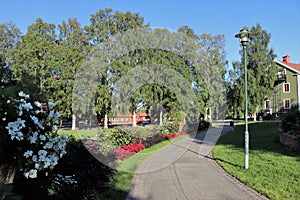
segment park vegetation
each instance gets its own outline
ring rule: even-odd
[[[105,199],[104,193],[112,190],[111,183],[116,172],[114,168],[118,165],[118,159],[125,159],[160,142],[167,141],[189,132],[193,126],[203,129],[209,127],[209,120],[223,118],[226,114],[237,118],[243,111],[243,79],[241,63],[235,62],[231,71],[226,76],[225,39],[223,35],[212,35],[207,33],[197,34],[188,26],[179,27],[176,34],[185,40],[193,41],[193,48],[181,50],[186,53],[190,51],[198,56],[198,63],[194,63],[179,53],[156,48],[136,49],[125,53],[113,60],[106,60],[105,70],[87,71],[89,75],[96,74],[96,84],[92,87],[93,93],[86,107],[77,101],[74,106],[74,92],[77,88],[76,81],[80,79],[83,86],[87,80],[80,77],[84,71],[86,62],[97,48],[103,47],[117,35],[140,28],[148,29],[151,25],[145,23],[143,17],[136,13],[115,11],[107,8],[92,14],[88,25],[82,27],[75,17],[57,24],[49,23],[40,18],[28,27],[27,32],[23,33],[11,22],[0,24],[0,155],[0,182],[13,185],[1,185],[0,198],[21,199],[20,195],[25,199]],[[116,109],[113,104],[117,83],[139,65],[143,71],[151,63],[161,67],[168,66],[164,71],[177,71],[187,84],[185,88],[190,88],[196,98],[197,108],[194,113],[196,125],[191,123],[184,127],[180,124],[188,119],[189,112],[185,114],[177,93],[164,85],[153,82],[143,85],[128,97],[127,107],[133,116],[139,111],[159,113],[159,127],[145,132],[139,128],[119,129],[108,129],[108,120],[116,114]],[[273,80],[275,55],[268,45],[271,36],[259,24],[251,28],[252,38],[248,55],[248,65],[251,88],[250,95],[250,114],[257,112],[264,94],[268,93]],[[90,133],[84,130],[77,130],[80,123],[79,118],[84,117],[84,123],[96,124],[97,129],[99,124],[85,116],[87,110],[104,121],[104,130],[92,135],[93,139],[85,135]],[[55,127],[60,127],[64,121],[72,121],[72,131],[66,136],[60,133]],[[101,156],[105,155],[110,159],[106,165],[100,162],[90,152],[94,151]],[[34,153],[41,157],[41,163],[26,162],[33,159]],[[120,90],[130,90],[132,83],[128,82]],[[115,148],[104,148],[102,144],[108,141]],[[54,156],[47,161],[47,147]],[[17,111],[27,112],[27,117],[21,118]],[[157,34],[168,34],[167,30],[157,30]],[[150,79],[158,74],[151,73],[144,76]],[[38,108],[36,117],[32,116],[33,108]],[[177,85],[178,79],[170,79],[171,84]],[[181,92],[186,99],[190,98],[185,90]],[[77,90],[83,95],[91,94],[83,90]],[[22,103],[18,109],[11,102]],[[36,137],[35,142],[30,142],[32,137]],[[225,104],[227,99],[229,103],[227,110]],[[46,108],[51,107],[45,116]],[[229,95],[225,98],[226,89]],[[59,112],[59,117],[53,114]],[[176,41],[180,47],[180,41]]]

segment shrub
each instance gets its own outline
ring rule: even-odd
[[[169,121],[165,120],[164,119],[163,124],[160,128],[160,132],[164,134],[173,133],[175,133],[179,131],[179,122],[177,121],[167,122]]]
[[[119,128],[115,128],[117,129],[113,129],[113,132],[108,134],[107,137],[111,142],[111,143],[117,147],[118,147],[130,144],[133,138],[131,133],[127,130],[123,130]]]
[[[282,120],[281,125],[281,129],[282,127],[283,132],[290,132],[290,134],[295,135],[300,135],[300,111],[299,113],[298,109],[293,109],[286,113]]]
[[[72,138],[67,145],[67,153],[60,161],[58,165],[54,168],[53,172],[48,174],[48,176],[40,176],[36,179],[24,179],[26,178],[18,179],[15,183],[16,192],[24,197],[24,200],[35,200],[39,199],[48,200],[57,200],[72,199],[76,200],[89,199],[91,194],[100,195],[109,188],[109,182],[115,171],[95,158],[86,148],[83,143]]]
[[[60,158],[66,153],[65,148],[68,137],[65,135],[58,136],[57,131],[57,127],[54,125],[60,116],[60,114],[54,110],[55,103],[51,102],[46,103],[37,101],[29,98],[29,95],[24,93],[23,91],[20,91],[17,97],[8,99],[6,103],[6,107],[15,109],[11,113],[7,113],[5,117],[2,120],[0,130],[7,134],[6,137],[11,138],[8,142],[9,146],[5,150],[10,154],[2,160],[5,163],[14,163],[17,167],[18,171],[22,172],[26,178],[36,178],[40,172],[43,173],[47,173],[53,169],[57,165]]]
[[[164,138],[163,134],[159,133],[155,133],[153,134],[152,134],[148,136],[143,138],[143,142],[142,142],[146,149],[147,148],[148,148],[152,146],[165,140],[165,136]]]

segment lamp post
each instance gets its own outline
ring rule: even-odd
[[[245,78],[244,82],[245,86],[245,144],[244,163],[244,168],[247,169],[248,169],[249,165],[249,161],[248,163],[249,157],[249,141],[248,122],[248,105],[247,80],[247,74],[246,51],[247,53],[246,48],[250,40],[250,33],[246,27],[244,27],[241,31],[240,29],[240,33],[235,35],[235,37],[240,39],[240,42],[243,48],[244,56],[244,74]]]

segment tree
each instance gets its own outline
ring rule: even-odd
[[[12,72],[10,68],[11,67],[9,61],[9,56],[7,53],[10,49],[15,48],[16,48],[17,43],[20,42],[21,33],[19,29],[11,22],[6,23],[0,24],[0,39],[1,37],[0,44],[0,84],[3,85],[11,84],[12,80]]]
[[[54,89],[53,100],[56,102],[62,118],[68,119],[72,117],[72,129],[75,129],[76,124],[76,120],[72,110],[72,95],[74,84],[77,74],[78,69],[81,67],[83,60],[87,55],[89,50],[88,43],[88,38],[80,26],[79,22],[75,19],[69,19],[68,22],[63,21],[61,25],[58,25],[59,32],[57,46],[57,58],[58,64],[51,69],[53,78],[52,78],[50,83]]]
[[[27,33],[22,37],[21,41],[17,44],[16,48],[11,49],[9,52],[9,56],[12,58],[11,63],[11,68],[14,75],[14,79],[18,80],[22,80],[24,77],[28,78],[32,78],[32,81],[39,87],[39,91],[32,91],[32,93],[48,94],[50,97],[51,93],[47,87],[47,83],[51,77],[51,70],[57,65],[55,51],[56,44],[56,40],[55,25],[46,23],[42,19],[38,18],[35,23],[28,27]],[[37,97],[40,95],[36,95]]]
[[[148,26],[143,24],[145,20],[136,13],[127,12],[123,13],[116,11],[115,13],[112,9],[108,8],[104,10],[100,10],[91,16],[90,21],[90,25],[84,28],[90,40],[90,45],[94,46],[106,42],[108,38],[119,33],[125,32],[125,31],[139,27]],[[99,82],[98,90],[96,100],[96,105],[95,109],[99,114],[104,113],[105,118],[104,127],[107,128],[108,126],[108,116],[110,109],[111,95],[112,88],[111,88],[113,81],[109,80],[112,70],[111,60],[110,59],[108,67],[104,70],[97,72],[101,83]],[[122,69],[118,71],[124,71]],[[114,74],[113,77],[117,77]]]
[[[225,101],[224,95],[220,95],[220,91],[225,91],[225,82],[224,80],[226,71],[225,50],[224,51],[225,44],[225,40],[223,35],[219,35],[213,36],[209,34],[204,33],[198,36],[194,32],[189,26],[183,26],[178,29],[178,32],[182,33],[193,39],[197,40],[198,43],[199,59],[201,62],[200,66],[196,67],[192,64],[190,65],[192,73],[192,87],[198,99],[199,109],[205,120],[209,119],[208,115],[210,115],[212,110],[215,118],[219,118],[223,113]],[[209,109],[213,107],[213,110]]]
[[[204,34],[206,33],[200,35],[199,40],[200,48],[199,50],[203,52],[202,55],[203,56],[201,69],[203,71],[197,73],[202,74],[202,78],[204,78],[206,84],[200,84],[200,88],[203,92],[203,100],[205,108],[205,116],[208,112],[211,118],[218,119],[222,119],[225,115],[225,101],[226,103],[225,94],[226,90],[225,85],[225,80],[226,66],[227,62],[225,59],[225,49],[224,51],[225,44],[225,40],[224,35],[219,35],[213,36],[210,34]]]
[[[260,24],[256,24],[256,26],[252,26],[250,30],[250,42],[247,47],[247,55],[248,95],[248,110],[250,115],[256,118],[256,113],[261,111],[263,108],[263,100],[272,94],[272,89],[273,85],[276,78],[276,66],[273,61],[276,56],[273,49],[269,47],[270,40],[272,35],[265,30],[264,30]],[[240,52],[241,56],[241,63],[235,62],[234,65],[235,71],[238,76],[235,81],[234,87],[232,87],[232,91],[237,95],[233,100],[236,107],[240,110],[244,110],[244,90],[244,76],[241,72],[243,68],[243,63],[244,57],[242,49]],[[238,98],[241,101],[237,101]]]

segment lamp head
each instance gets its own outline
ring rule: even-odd
[[[240,41],[242,45],[243,46],[247,46],[248,42],[249,44],[250,38],[250,32],[249,32],[247,27],[244,27],[241,31],[240,29],[240,33],[236,34],[235,37],[240,39]]]

